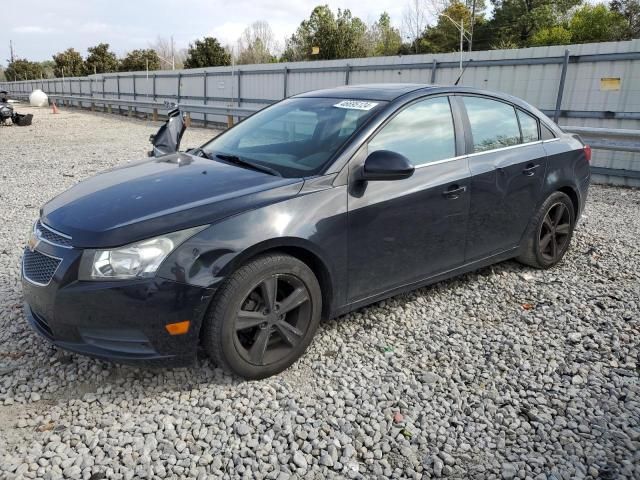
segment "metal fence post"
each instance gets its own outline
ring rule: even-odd
[[[133,95],[133,100],[136,101],[136,77],[133,73],[131,79],[132,77]],[[133,108],[134,114],[137,114],[137,108],[135,107]]]
[[[241,106],[241,71],[239,68],[237,71],[237,106]]]
[[[208,71],[204,71],[203,74],[203,92],[204,102],[205,106],[208,102],[207,83],[207,81]],[[204,126],[206,129],[207,125],[207,115],[205,112],[203,117],[204,121]]]
[[[119,75],[116,75],[117,87],[117,95],[118,101],[120,98],[120,84]],[[120,104],[118,104],[118,114],[120,115],[121,113]]]
[[[288,76],[288,70],[289,70],[287,66],[285,66],[283,72],[283,98],[287,98]]]
[[[153,98],[152,96],[154,103],[156,100],[156,78],[157,74],[154,73],[152,76],[152,92]]]
[[[570,50],[566,49],[565,52],[560,81],[558,89],[556,105],[553,121],[557,124],[559,120],[564,89],[565,82],[569,59]]]
[[[431,75],[430,82],[431,84],[435,84],[436,76],[437,64],[437,60],[435,59],[433,59],[431,71]]]
[[[345,78],[345,85],[349,85],[350,77],[351,65],[349,64],[346,65]]]
[[[177,101],[178,105],[180,103],[181,91],[181,73],[178,73],[177,80],[178,80],[177,89]]]

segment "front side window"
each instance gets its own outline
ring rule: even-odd
[[[455,132],[450,104],[447,97],[437,97],[420,101],[406,108],[394,117],[370,142],[368,146],[368,153],[379,150],[389,150],[403,155],[408,158],[413,165],[417,166],[444,159],[455,157]]]
[[[202,147],[203,151],[213,159],[216,155],[235,156],[271,168],[286,177],[303,177],[315,175],[332,159],[334,155],[368,119],[388,102],[379,101],[349,100],[330,98],[291,98],[258,112],[212,140]]]
[[[519,109],[518,108],[517,113],[520,124],[522,135],[522,139],[523,143],[531,142],[539,140],[538,127],[538,122],[535,118]]]
[[[473,141],[474,152],[479,152],[516,145],[521,142],[520,132],[514,107],[506,103],[482,97],[463,97],[470,124]]]

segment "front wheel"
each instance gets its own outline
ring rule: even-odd
[[[522,263],[538,268],[544,269],[552,267],[559,263],[568,249],[575,225],[575,216],[574,209],[571,199],[565,194],[561,192],[555,192],[547,198],[533,218],[525,236],[521,255],[516,259]]]
[[[202,341],[207,353],[219,366],[232,373],[248,379],[260,379],[279,373],[295,362],[304,352],[311,341],[319,323],[322,307],[322,297],[319,284],[313,272],[306,264],[291,256],[280,254],[269,254],[254,259],[231,274],[218,291],[205,321]]]

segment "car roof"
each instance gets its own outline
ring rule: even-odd
[[[401,83],[386,83],[382,84],[365,84],[342,86],[334,88],[311,91],[296,95],[296,97],[327,98],[340,98],[349,99],[368,100],[391,101],[406,94],[419,90],[424,89],[434,88],[434,85]]]
[[[343,86],[327,89],[311,91],[295,95],[294,98],[337,98],[361,100],[392,101],[409,94],[409,100],[417,95],[426,94],[469,94],[484,95],[502,100],[516,105],[532,114],[544,119],[548,119],[541,111],[521,99],[505,93],[465,86],[429,84],[395,83],[382,83],[378,84],[363,84]]]

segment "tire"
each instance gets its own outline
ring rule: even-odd
[[[575,225],[575,215],[573,203],[567,195],[561,192],[555,192],[546,199],[532,219],[525,234],[520,254],[516,259],[522,263],[540,269],[549,269],[561,261],[569,247]]]
[[[204,321],[202,343],[209,357],[224,370],[247,379],[261,379],[281,372],[294,363],[304,352],[312,340],[320,320],[322,308],[322,296],[320,286],[313,272],[306,264],[291,256],[282,254],[266,254],[250,261],[231,274],[218,291]]]

